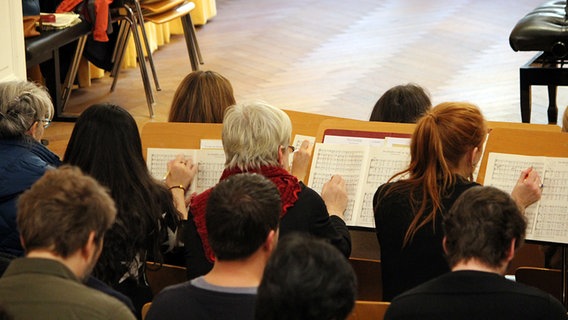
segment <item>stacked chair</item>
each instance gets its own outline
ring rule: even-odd
[[[114,77],[110,92],[114,91],[128,40],[131,32],[133,36],[135,47],[150,116],[154,118],[154,109],[155,99],[151,85],[145,60],[144,49],[145,47],[157,92],[161,90],[143,22],[152,22],[158,24],[165,23],[181,17],[181,19],[191,67],[191,70],[198,70],[203,61],[198,44],[195,31],[190,13],[195,7],[195,3],[185,0],[124,0],[120,3],[115,4],[111,11],[112,20],[119,22],[120,27],[117,42],[113,56],[113,69],[110,75]],[[139,26],[141,31],[139,34]]]

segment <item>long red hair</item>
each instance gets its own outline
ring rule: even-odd
[[[409,194],[414,217],[404,237],[404,246],[410,241],[419,229],[431,221],[435,221],[437,213],[441,211],[444,192],[456,183],[456,179],[460,179],[456,174],[461,160],[471,149],[482,146],[487,132],[487,126],[484,118],[477,106],[464,102],[446,102],[438,105],[428,112],[418,121],[411,140],[411,161],[408,168],[390,177],[389,182],[404,176],[408,176],[399,183],[395,184],[383,194],[383,197],[393,192],[403,192]],[[471,180],[472,176],[462,178]]]

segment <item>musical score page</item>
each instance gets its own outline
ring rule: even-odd
[[[362,165],[367,157],[369,147],[360,145],[341,145],[316,143],[311,165],[309,180],[309,187],[321,194],[322,188],[325,183],[330,180],[331,176],[336,174],[341,175],[345,181],[348,195],[348,203],[347,208],[344,214],[345,221],[347,225],[353,225],[353,211],[356,197],[358,193],[359,181],[363,167]]]
[[[361,185],[358,192],[359,200],[357,202],[354,210],[357,214],[355,218],[354,225],[364,227],[375,228],[374,220],[373,199],[375,193],[378,187],[386,182],[395,174],[407,168],[410,160],[410,151],[408,146],[401,145],[395,146],[386,144],[382,147],[370,147],[368,159],[362,174]]]
[[[409,151],[408,146],[395,146],[343,145],[325,143],[325,144],[318,143],[315,147],[309,179],[309,186],[321,195],[321,190],[324,184],[335,174],[341,175],[346,182],[348,197],[348,204],[345,214],[345,221],[347,225],[374,228],[373,196],[379,186],[384,183],[396,173],[401,171],[407,167],[409,162]]]
[[[224,151],[211,149],[206,150],[192,149],[158,148],[147,148],[147,165],[150,172],[155,179],[164,180],[167,173],[167,163],[175,158],[180,154],[198,164],[198,172],[190,186],[189,193],[195,192],[199,193],[217,184],[224,168],[225,158]]]
[[[540,174],[543,185],[541,200],[525,209],[525,214],[527,221],[527,239],[541,241],[568,244],[568,159],[552,157],[515,155],[498,153],[489,153],[485,181],[485,185],[493,186],[510,193],[519,178],[521,171],[532,166]]]

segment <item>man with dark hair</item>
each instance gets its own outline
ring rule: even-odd
[[[298,234],[291,234],[282,238],[270,259],[265,269],[262,281],[258,289],[258,293],[255,316],[257,320],[284,320],[307,319],[313,320],[346,319],[353,308],[357,291],[357,282],[355,274],[348,260],[334,247],[325,241]]]
[[[0,303],[14,318],[29,319],[41,318],[46,319],[134,319],[134,316],[123,303],[99,291],[87,287],[82,283],[89,275],[101,252],[104,234],[114,222],[116,214],[114,202],[103,187],[92,178],[85,175],[78,169],[73,167],[63,167],[56,170],[49,170],[28,191],[24,192],[18,201],[17,222],[22,244],[26,252],[26,257],[13,260],[0,280]]]
[[[276,243],[278,235],[279,216],[282,209],[279,191],[271,181],[258,174],[238,174],[222,181],[213,189],[207,203],[206,220],[206,231],[215,259],[212,270],[205,275],[184,283],[166,288],[154,300],[147,316],[147,320],[158,319],[253,319],[257,288],[260,282],[265,265]]]
[[[550,295],[537,289],[505,279],[504,275],[516,249],[523,243],[527,224],[521,211],[509,195],[498,189],[491,187],[473,187],[460,196],[444,219],[444,236],[443,245],[452,272],[448,273],[414,288],[396,297],[384,317],[391,320],[402,319],[498,319],[502,320],[513,319],[517,320],[530,319],[567,319],[566,310],[561,303]]]

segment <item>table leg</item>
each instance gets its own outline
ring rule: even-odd
[[[549,104],[547,113],[548,115],[548,123],[551,124],[555,124],[557,123],[558,115],[558,110],[556,102],[557,92],[557,86],[555,85],[550,85],[548,86],[548,90]]]
[[[531,113],[531,86],[522,69],[520,71],[520,104],[521,118],[523,123],[530,123]]]

